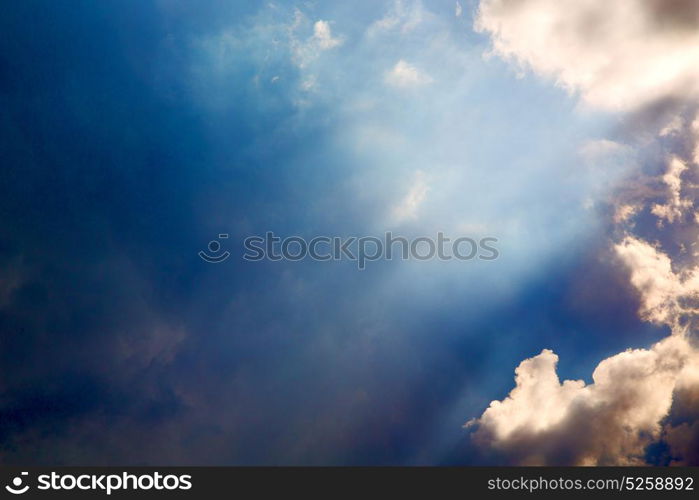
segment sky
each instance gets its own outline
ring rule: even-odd
[[[697,464],[699,444],[699,364],[693,326],[699,282],[694,245],[699,217],[694,200],[698,178],[699,12],[692,1],[591,0],[569,10],[553,0],[265,2],[230,0],[77,1],[66,4],[34,0],[7,6],[0,22],[0,460],[5,464],[262,465]],[[387,231],[408,237],[497,238],[497,260],[375,260],[361,270],[351,261],[244,260],[244,238],[273,232],[281,237],[383,236]],[[221,263],[205,262],[198,254],[214,239],[231,255]],[[576,437],[591,434],[600,438],[584,443]]]

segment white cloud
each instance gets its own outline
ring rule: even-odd
[[[297,32],[305,26],[307,21],[305,17],[298,9],[295,14],[294,22],[289,29],[289,36],[291,49],[293,54],[292,58],[295,64],[301,69],[305,68],[319,57],[322,52],[327,51],[342,45],[344,39],[340,37],[334,37],[329,22],[324,20],[318,20],[313,25],[313,34],[304,40],[298,36]]]
[[[318,20],[313,23],[312,34],[305,39],[302,33],[308,30],[310,21],[300,10],[296,9],[293,22],[288,29],[289,44],[292,56],[292,62],[298,67],[302,74],[299,87],[302,92],[307,93],[312,92],[318,89],[317,67],[314,63],[319,59],[322,53],[341,46],[345,38],[333,35],[330,22],[323,20]],[[297,106],[303,107],[307,101],[303,97],[296,100]]]
[[[480,418],[471,420],[467,425],[477,427],[473,437],[479,446],[501,452],[513,463],[535,465],[555,464],[596,465],[630,465],[643,463],[645,447],[663,438],[680,462],[692,459],[694,451],[686,446],[686,439],[698,440],[699,426],[696,416],[681,424],[665,423],[668,418],[679,415],[699,400],[699,352],[693,345],[682,316],[696,316],[697,309],[694,305],[699,297],[699,267],[681,275],[673,272],[671,258],[643,240],[629,236],[615,247],[617,254],[631,272],[630,282],[640,294],[642,318],[652,322],[672,326],[673,334],[648,349],[631,349],[601,361],[592,374],[593,384],[587,385],[581,380],[567,380],[561,383],[556,372],[558,356],[546,349],[536,356],[523,361],[516,370],[516,386],[503,401],[493,401]]]
[[[653,214],[662,220],[667,220],[670,224],[682,217],[686,210],[692,207],[692,201],[689,199],[683,199],[681,195],[682,182],[681,175],[687,170],[687,166],[680,158],[674,157],[670,160],[666,173],[661,177],[668,189],[668,201],[664,204],[654,204],[651,210]]]
[[[416,67],[401,59],[396,64],[392,69],[385,74],[385,81],[388,85],[399,88],[410,88],[419,87],[430,83],[434,80],[430,76],[420,71]]]
[[[696,372],[699,368],[699,354],[684,336],[670,336],[648,349],[629,350],[606,359],[599,364],[592,375],[593,383],[588,385],[579,380],[567,380],[561,383],[556,372],[557,357],[550,349],[522,362],[516,370],[516,386],[504,401],[493,401],[481,417],[466,424],[477,427],[474,438],[478,444],[505,454],[513,463],[535,465],[557,464],[594,465],[626,465],[644,463],[644,448],[661,436],[663,419],[671,412],[674,391],[687,386],[696,387]]]
[[[457,17],[461,17],[462,13],[462,7],[459,1],[457,0],[455,4],[455,16]]]
[[[683,333],[680,322],[683,315],[690,314],[694,315],[699,311],[695,305],[699,297],[699,267],[691,269],[681,275],[674,272],[672,268],[672,261],[668,256],[646,242],[628,235],[621,243],[615,245],[615,251],[631,272],[631,283],[640,294],[641,302],[640,316],[644,319],[658,324],[671,326],[676,333]]]
[[[416,218],[420,207],[424,201],[429,190],[429,186],[423,172],[418,170],[415,174],[411,185],[408,191],[398,204],[393,207],[392,214],[392,219],[394,223],[399,223],[407,220]]]
[[[192,86],[201,102],[209,106],[222,108],[235,105],[234,90],[241,85],[231,85],[231,81],[239,81],[247,70],[246,65],[240,61],[248,61],[254,65],[255,74],[250,76],[250,80],[260,92],[265,92],[266,83],[275,85],[297,83],[299,94],[291,96],[294,103],[300,107],[309,104],[309,93],[318,90],[328,67],[332,65],[332,61],[323,60],[323,55],[330,53],[344,44],[345,36],[335,34],[333,21],[322,19],[314,20],[297,8],[290,11],[276,8],[274,4],[270,4],[255,16],[252,23],[240,23],[226,27],[220,31],[194,37],[191,42],[192,49],[191,66]],[[283,74],[279,71],[290,63],[296,68],[295,74]]]
[[[659,134],[662,137],[670,136],[676,134],[682,130],[683,126],[683,120],[681,116],[677,115],[672,117],[665,127],[662,128]]]
[[[330,26],[328,22],[323,20],[318,20],[314,25],[314,33],[312,38],[313,40],[321,50],[329,50],[342,44],[342,39],[333,37],[332,35]]]
[[[641,207],[639,205],[629,204],[622,204],[615,207],[615,211],[613,216],[613,220],[615,224],[619,224],[624,223],[630,220],[633,216],[637,214]]]
[[[699,5],[693,0],[678,0],[671,2],[660,0],[591,0],[571,2],[556,0],[481,0],[476,23],[476,29],[491,34],[494,52],[553,79],[570,91],[579,91],[586,102],[596,107],[617,110],[637,109],[656,100],[674,98],[695,98],[699,96]]]

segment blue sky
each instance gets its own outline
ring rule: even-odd
[[[270,2],[165,0],[152,2],[22,2],[7,6],[0,22],[0,210],[1,458],[8,463],[432,464],[486,462],[469,445],[464,423],[509,392],[517,363],[549,347],[560,355],[559,376],[588,380],[599,360],[630,347],[644,347],[668,332],[637,319],[638,300],[614,265],[600,258],[609,243],[605,204],[617,182],[640,162],[631,149],[605,149],[605,140],[620,130],[619,114],[588,109],[554,83],[490,55],[490,38],[472,29],[476,2],[462,2],[460,16],[453,1]],[[378,261],[359,272],[351,262],[245,262],[242,239],[272,231],[279,235],[380,235],[389,230],[410,236],[445,234],[498,237],[500,258],[494,262]],[[205,264],[196,254],[221,232],[233,257],[218,265]]]

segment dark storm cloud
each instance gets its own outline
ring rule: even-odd
[[[131,412],[134,418],[146,421],[176,410],[178,405],[167,387],[158,386],[158,379],[186,335],[179,318],[174,315],[188,277],[169,278],[168,269],[180,256],[162,250],[187,245],[182,229],[189,217],[185,208],[189,202],[179,183],[188,181],[181,160],[199,156],[191,147],[194,131],[177,131],[176,124],[190,123],[195,117],[173,111],[163,102],[149,98],[149,67],[154,57],[152,40],[160,36],[151,10],[141,8],[137,19],[132,9],[112,10],[108,4],[76,3],[70,9],[50,2],[27,3],[7,8],[1,22],[0,49],[3,78],[0,88],[2,134],[0,197],[2,232],[0,247],[4,292],[0,312],[2,371],[2,444],[4,461],[64,462],[68,458],[29,438],[36,435],[62,436],[85,417]],[[166,290],[156,285],[165,279],[173,282]]]
[[[661,28],[672,30],[696,30],[699,26],[699,4],[691,0],[650,0],[647,2],[640,1],[641,4],[646,4],[648,8],[647,14],[648,22],[657,24]]]

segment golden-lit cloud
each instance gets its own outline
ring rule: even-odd
[[[699,96],[699,3],[692,0],[675,0],[670,2],[661,0],[591,0],[571,2],[556,0],[482,0],[476,22],[477,30],[491,35],[493,53],[552,79],[571,92],[579,92],[586,103],[599,108],[618,110],[633,110],[658,100]]]

